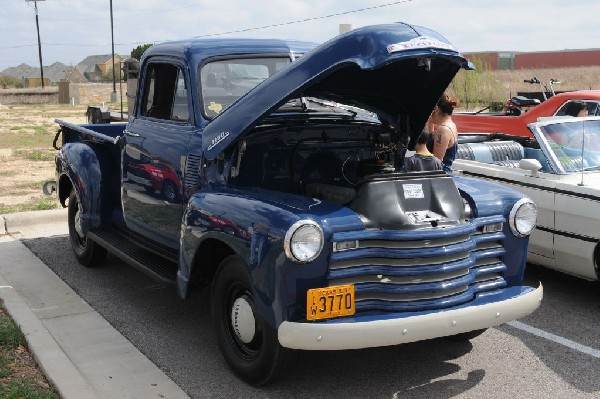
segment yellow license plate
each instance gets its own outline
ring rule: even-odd
[[[355,292],[354,285],[344,285],[321,288],[311,289],[307,291],[307,320],[318,320],[346,316],[355,314]]]

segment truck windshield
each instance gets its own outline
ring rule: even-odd
[[[259,58],[229,58],[208,63],[202,66],[200,72],[200,82],[203,104],[203,111],[206,117],[213,118],[223,110],[264,80],[291,63],[290,58],[282,57],[261,57]]]

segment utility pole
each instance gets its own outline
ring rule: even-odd
[[[117,98],[116,87],[116,79],[115,60],[114,41],[113,18],[113,13],[112,0],[110,0],[110,11],[111,29],[111,33],[112,55],[112,63],[113,85],[113,92],[111,96],[111,102],[116,102]]]
[[[37,2],[40,1],[46,1],[44,0],[25,0],[28,2],[34,1],[35,16],[37,32],[38,46],[38,50],[40,66],[41,80],[41,86],[43,90],[44,88],[44,83],[43,68],[42,55],[41,44],[39,28],[39,22],[38,13]]]

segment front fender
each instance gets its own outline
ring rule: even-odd
[[[222,190],[196,193],[191,197],[184,214],[179,258],[178,287],[180,296],[185,297],[189,296],[189,284],[194,268],[207,267],[206,259],[211,257],[210,250],[224,244],[244,261],[263,315],[274,328],[283,320],[291,318],[294,306],[299,300],[298,293],[305,295],[307,286],[323,286],[327,274],[330,249],[327,244],[318,258],[309,264],[300,264],[289,261],[284,252],[284,238],[287,231],[294,222],[305,218],[313,220],[322,226],[326,243],[330,241],[332,234],[338,231],[363,229],[364,225],[353,211],[339,205],[286,193],[259,191]],[[206,251],[199,254],[199,250],[207,240],[212,240]]]
[[[461,177],[453,177],[457,187],[467,198],[477,217],[491,216],[500,214],[508,216],[513,204],[527,196],[515,190],[498,184],[473,178],[459,176]]]
[[[83,142],[67,143],[62,147],[56,157],[56,168],[58,187],[58,195],[63,206],[70,193],[70,189],[74,189],[78,197],[81,209],[81,226],[84,233],[99,227],[103,220],[108,220],[114,207],[118,203],[119,193],[119,172],[115,165],[115,160],[103,146]]]

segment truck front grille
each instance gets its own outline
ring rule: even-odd
[[[476,218],[462,225],[405,231],[373,230],[337,233],[333,234],[334,248],[331,258],[328,282],[330,286],[352,284],[356,287],[356,312],[379,311],[418,311],[443,308],[458,305],[472,300],[476,294],[507,286],[502,274],[507,270],[502,258],[505,253],[503,245],[504,234],[497,229],[485,229],[493,232],[484,232],[484,226],[497,226],[505,221],[503,217]]]

